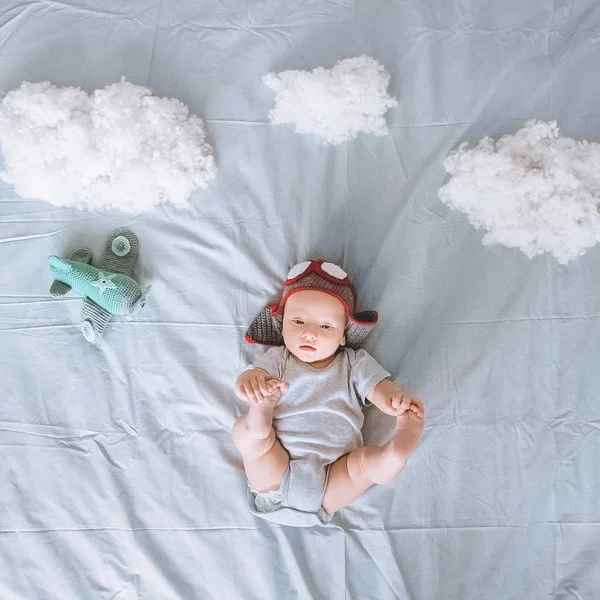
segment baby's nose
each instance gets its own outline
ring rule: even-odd
[[[311,329],[305,329],[303,333],[303,337],[306,339],[315,339],[316,337],[316,333]]]

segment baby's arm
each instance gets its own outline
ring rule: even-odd
[[[395,416],[399,416],[410,410],[422,418],[424,409],[422,402],[417,398],[411,396],[402,390],[393,382],[388,379],[383,379],[367,393],[366,398],[383,412],[389,415]]]
[[[266,399],[270,399],[273,395],[281,393],[289,388],[289,383],[283,381],[273,376],[265,370],[261,368],[253,368],[245,371],[240,374],[235,383],[235,392],[239,399],[243,401],[255,403],[263,403]]]

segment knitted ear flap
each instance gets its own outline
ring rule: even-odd
[[[345,334],[347,346],[354,349],[358,348],[366,336],[378,321],[378,313],[375,311],[367,310],[359,313],[355,313],[351,319],[349,316]]]
[[[278,308],[278,304],[270,304],[263,309],[252,322],[246,333],[245,340],[250,343],[256,343],[266,345],[283,345],[282,328],[282,313],[272,314]]]

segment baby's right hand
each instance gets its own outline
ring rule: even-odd
[[[235,388],[236,394],[240,400],[248,402],[261,403],[278,399],[282,392],[289,388],[289,383],[283,381],[271,375],[263,369],[259,368],[255,368],[243,372],[236,381]]]

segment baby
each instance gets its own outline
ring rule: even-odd
[[[375,311],[356,312],[356,293],[344,270],[320,259],[297,264],[288,274],[281,302],[267,306],[254,320],[246,335],[246,341],[274,346],[238,377],[235,386],[236,396],[251,404],[248,413],[236,420],[233,429],[233,441],[241,453],[248,482],[248,503],[252,513],[280,524],[301,526],[328,523],[335,512],[349,505],[372,485],[389,483],[400,473],[417,445],[424,426],[424,407],[420,400],[405,393],[388,379],[390,375],[365,351],[356,348],[378,320]],[[364,420],[363,409],[370,402],[386,414],[396,417],[395,435],[387,447],[363,446],[361,430]]]

